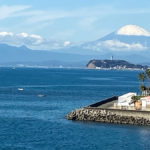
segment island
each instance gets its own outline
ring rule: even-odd
[[[94,60],[90,60],[86,66],[86,68],[91,69],[109,69],[124,70],[137,70],[146,69],[149,67],[147,66],[139,65],[130,63],[124,60],[112,60],[114,59],[107,60],[109,59],[104,60],[100,60],[92,59]]]
[[[146,70],[138,74],[138,78],[140,82],[140,95],[136,95],[138,94],[134,92],[131,92],[124,94],[120,96],[115,96],[101,100],[100,101],[82,108],[76,109],[67,115],[66,118],[69,120],[89,121],[93,121],[107,123],[124,124],[139,125],[150,126],[150,86],[149,88],[150,82],[150,69],[146,69]],[[149,83],[146,82],[149,81]]]

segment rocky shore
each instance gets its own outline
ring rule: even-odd
[[[89,121],[94,121],[106,123],[124,124],[140,125],[149,126],[150,124],[150,119],[149,117],[150,113],[140,112],[116,111],[105,109],[98,109],[88,108],[84,107],[86,108],[77,109],[68,114],[66,117],[69,120]]]

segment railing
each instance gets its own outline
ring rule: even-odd
[[[142,96],[150,96],[150,91],[149,90],[146,90],[142,91]]]

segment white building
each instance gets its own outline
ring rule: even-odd
[[[120,109],[121,106],[121,108],[126,107],[124,108],[128,107],[127,108],[132,110],[134,106],[134,103],[132,103],[132,96],[137,96],[137,94],[135,93],[130,93],[132,92],[128,93],[118,97],[118,99],[117,103],[114,104],[115,108],[117,105]],[[140,97],[141,105],[141,109],[145,110],[150,109],[150,96],[146,96],[141,98]]]
[[[150,96],[146,96],[148,97],[144,97],[140,99],[142,103],[142,106],[143,108],[150,107]]]
[[[132,100],[132,96],[136,96],[138,94],[134,93],[130,93],[132,92],[128,93],[118,97],[118,101],[117,105],[120,106],[134,106],[133,102],[131,105]]]

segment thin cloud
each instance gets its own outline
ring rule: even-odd
[[[22,5],[16,5],[10,6],[6,5],[2,5],[1,7],[0,5],[0,20],[5,19],[10,17],[14,17],[16,15],[14,14],[25,10],[31,7],[32,6]]]
[[[87,25],[87,27],[88,27],[92,26],[94,22],[108,16],[115,15],[138,14],[144,14],[144,13],[148,14],[150,13],[150,9],[143,9],[145,8],[138,9],[132,8],[134,9],[125,9],[115,8],[115,6],[104,5],[98,6],[87,7],[78,9],[70,10],[46,10],[41,10],[37,9],[33,10],[34,9],[30,6],[26,5],[14,5],[10,6],[6,5],[2,5],[1,7],[0,5],[0,20],[3,19],[5,19],[13,17],[23,18],[24,19],[23,23],[27,24],[31,24],[31,25],[39,23],[44,23],[57,20],[60,19],[73,18],[71,19],[77,20],[77,24],[82,27]]]
[[[55,50],[58,49],[65,47],[71,46],[73,44],[69,41],[63,41],[49,40],[44,38],[39,35],[33,34],[29,34],[24,32],[17,34],[10,32],[0,32],[0,43],[2,43],[15,46],[20,46],[24,45],[32,49],[41,50],[53,50],[51,49]]]
[[[55,10],[51,11],[45,10],[27,11],[21,12],[23,13],[18,14],[18,17],[28,17],[27,20],[28,22],[32,23],[45,22],[43,21],[55,20],[65,18],[75,18],[84,19],[85,22],[91,22],[95,21],[95,17],[97,19],[105,18],[103,17],[114,15],[118,15],[137,14],[150,14],[150,10],[148,9],[116,9],[115,7],[111,6],[103,7],[105,6],[97,6],[95,7],[90,7],[77,9],[68,11],[66,10]]]
[[[115,8],[115,6],[103,5],[99,6],[87,7],[78,9],[70,10],[37,10],[32,10],[32,7],[28,5],[14,5],[10,6],[6,5],[2,5],[1,7],[0,5],[0,19],[5,19],[9,17],[26,17],[26,20],[24,20],[29,22],[30,23],[46,22],[45,21],[60,19],[65,18],[80,18],[85,19],[85,22],[90,21],[92,21],[92,17],[93,18],[102,18],[106,16],[120,14],[124,15],[129,14],[148,14],[150,13],[150,9],[141,8],[139,9],[134,9],[136,8],[130,9],[125,9]],[[89,19],[90,17],[91,19]]]
[[[142,51],[147,49],[148,48],[139,43],[133,43],[129,44],[127,43],[121,42],[118,40],[108,40],[103,42],[102,41],[102,46],[107,48],[113,51],[125,51],[123,50],[128,51],[134,51],[132,50],[138,51]]]

